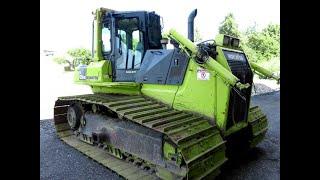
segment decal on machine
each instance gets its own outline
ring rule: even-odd
[[[210,73],[206,70],[202,68],[198,68],[197,73],[197,80],[209,80],[210,78]]]
[[[98,80],[98,76],[86,76],[86,79],[91,80]]]
[[[83,65],[81,66],[80,64],[79,68],[78,72],[79,70],[79,80],[86,80],[87,79],[86,74],[87,66]]]
[[[86,80],[86,76],[84,74],[84,76],[80,74],[79,76],[79,80]]]
[[[128,70],[124,72],[128,74],[136,73],[136,71],[132,70]]]

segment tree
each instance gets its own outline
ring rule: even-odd
[[[71,70],[74,70],[80,63],[89,64],[89,63],[92,59],[90,50],[83,48],[72,48],[74,49],[70,49],[67,51],[67,55],[59,56],[54,57],[53,59],[56,63],[61,64],[68,64]]]
[[[278,25],[270,24],[260,32],[252,31],[249,33],[247,33],[247,38],[246,46],[247,46],[256,52],[256,57],[255,57],[257,61],[262,60],[268,60],[274,57],[275,57],[279,56],[280,52],[280,26]]]
[[[81,58],[86,60],[90,60],[91,58],[91,54],[90,50],[83,48],[72,48],[74,49],[70,49],[67,51],[67,55],[68,53],[71,57],[76,58]]]
[[[80,63],[81,62],[85,64],[88,64],[92,59],[90,50],[83,48],[72,48],[74,49],[69,49],[66,53],[72,57],[72,62],[69,62],[69,63],[72,68],[73,69],[79,65]]]
[[[271,37],[277,41],[280,42],[280,25],[278,24],[268,24],[268,26],[262,30],[262,32]]]
[[[224,21],[222,21],[220,26],[219,28],[219,32],[220,34],[224,34],[239,38],[240,36],[240,31],[238,29],[238,24],[236,22],[234,17],[232,13],[230,13],[225,17]]]
[[[240,46],[247,56],[250,61],[258,62],[259,64],[263,64],[263,66],[270,68],[274,70],[279,70],[279,65],[280,57],[279,59],[280,51],[280,24],[269,24],[264,28],[260,31],[257,30],[257,25],[255,22],[253,26],[248,27],[243,33],[238,30],[238,26],[232,13],[229,13],[221,24],[219,28],[219,33],[228,35],[236,37],[241,39],[240,42]]]

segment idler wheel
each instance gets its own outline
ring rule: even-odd
[[[83,112],[82,114],[82,110],[80,106],[81,105],[76,104],[72,104],[74,105],[69,106],[67,113],[67,117],[68,123],[70,127],[72,130],[76,130],[78,129],[80,124],[80,120],[82,116]]]

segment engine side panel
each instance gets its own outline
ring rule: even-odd
[[[189,57],[184,53],[183,52],[176,49],[172,57],[170,66],[167,77],[166,82],[166,84],[173,85],[181,85],[183,82],[186,71],[189,61]]]
[[[206,116],[211,119],[215,119],[215,122],[220,129],[223,129],[224,127],[227,116],[228,104],[229,100],[230,88],[224,83],[222,79],[217,76],[214,72],[207,69],[203,69],[196,62],[190,60],[183,84],[179,88],[177,92],[175,97],[173,106],[175,109],[195,112]]]
[[[164,50],[161,49],[157,50],[148,50],[144,58],[140,69],[136,75],[136,82],[140,83],[149,84],[158,84],[177,85],[181,85],[183,81],[184,77],[188,64],[189,59],[186,54],[181,51],[177,49],[169,50]]]
[[[172,57],[174,53],[174,50],[148,50],[145,55],[139,71],[137,72],[136,77],[136,82],[140,83],[151,84],[165,84],[166,82],[167,75],[169,70]]]

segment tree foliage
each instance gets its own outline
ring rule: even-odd
[[[92,59],[90,50],[83,48],[72,48],[74,49],[69,49],[67,52],[68,55],[72,57],[71,62],[68,63],[70,64],[72,69],[73,69],[79,65],[81,63],[85,64],[89,64],[89,63]]]
[[[248,57],[251,61],[260,62],[269,61],[270,59],[274,59],[274,57],[280,57],[280,24],[269,24],[264,28],[260,31],[257,30],[257,26],[256,22],[253,26],[248,27],[244,32],[239,31],[238,26],[232,13],[229,13],[221,23],[219,29],[219,33],[228,35],[240,38],[240,46],[245,52]]]
[[[258,30],[256,22],[253,26],[248,27],[244,32],[238,31],[238,26],[233,15],[229,13],[221,24],[219,28],[219,33],[234,36],[240,38],[240,45],[243,50],[246,54],[249,60],[257,63],[275,73],[279,73],[280,69],[280,25],[271,23],[261,30]]]
[[[80,63],[86,64],[90,64],[89,63],[92,59],[90,50],[83,48],[72,48],[74,49],[69,49],[67,52],[67,56],[65,55],[61,56],[57,56],[53,58],[54,61],[59,64],[68,64],[73,71]],[[66,57],[69,56],[69,58]]]
[[[235,37],[240,37],[240,31],[238,29],[238,25],[235,20],[234,15],[231,13],[229,13],[221,23],[220,27],[219,28],[219,32],[220,34],[224,34],[229,35]]]
[[[72,48],[74,49],[69,49],[67,52],[67,54],[71,56],[73,59],[74,60],[80,60],[85,61],[82,63],[87,63],[92,59],[90,50],[83,48]]]
[[[269,24],[266,28],[262,29],[263,30],[259,32],[257,31],[253,31],[249,33],[247,33],[247,41],[245,45],[247,46],[246,49],[250,48],[256,52],[255,59],[254,58],[255,61],[268,60],[274,57],[276,57],[280,55],[280,26],[275,24]]]

